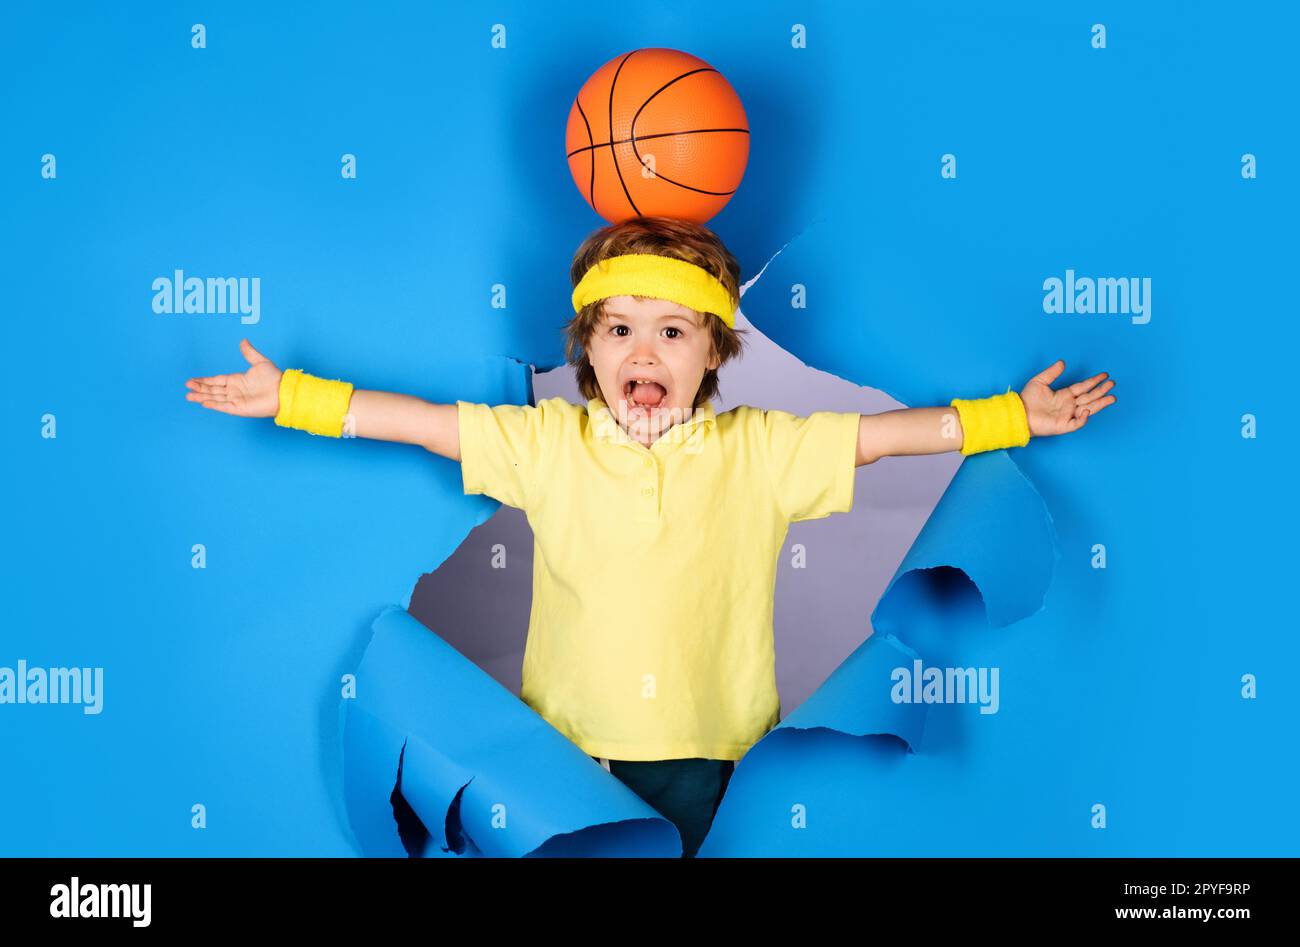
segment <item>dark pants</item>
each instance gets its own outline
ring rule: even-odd
[[[652,761],[631,761],[609,760],[610,772],[643,800],[677,827],[683,842],[683,857],[694,857],[708,832],[734,769],[734,761],[696,758]]]

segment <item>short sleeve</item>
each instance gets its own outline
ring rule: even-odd
[[[789,522],[823,518],[834,513],[849,512],[853,504],[860,414],[825,411],[814,412],[805,417],[778,410],[765,410],[761,416],[762,443],[767,454],[769,471],[779,508]]]
[[[494,406],[457,400],[462,477],[465,494],[485,494],[509,506],[527,511],[531,498],[537,495],[537,480],[544,468],[543,456],[545,423],[551,412],[545,402],[538,406],[505,404]]]

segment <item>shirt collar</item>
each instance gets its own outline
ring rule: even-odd
[[[644,447],[634,439],[619,425],[610,408],[599,398],[591,398],[587,403],[587,409],[594,436],[611,443],[627,443]],[[703,405],[693,411],[690,416],[666,431],[655,441],[652,447],[666,442],[677,443],[687,438],[698,427],[702,435],[708,427],[716,425],[716,413],[711,401],[706,401]]]

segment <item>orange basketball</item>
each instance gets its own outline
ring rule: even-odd
[[[638,49],[611,60],[594,73],[581,88],[571,110],[566,129],[566,155],[576,185],[597,214],[613,224],[637,216],[664,216],[704,223],[717,214],[737,190],[746,168],[749,146],[749,128],[739,96],[723,76],[706,62],[685,52],[664,48]]]

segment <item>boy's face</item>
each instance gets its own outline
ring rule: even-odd
[[[720,367],[705,322],[708,317],[673,301],[658,299],[637,300],[631,295],[611,297],[604,302],[603,314],[585,348],[607,407],[631,437],[648,446],[675,424],[692,417],[694,399],[706,371]],[[638,379],[647,379],[650,384],[632,384]]]

